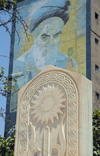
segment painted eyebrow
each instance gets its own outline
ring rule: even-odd
[[[53,35],[54,36],[58,35],[62,33],[60,30],[59,32]]]
[[[40,35],[43,36],[50,37],[50,35],[48,35],[44,33],[45,34]]]

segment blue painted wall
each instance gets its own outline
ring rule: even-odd
[[[22,17],[26,22],[28,26],[27,32],[29,35],[28,40],[25,35],[24,30],[20,22],[16,24],[16,28],[20,36],[20,41],[18,45],[19,38],[16,32],[14,32],[14,24],[13,22],[12,31],[13,33],[11,43],[11,52],[10,57],[11,55],[9,70],[9,74],[11,77],[11,79],[16,78],[18,82],[11,84],[16,86],[16,90],[20,89],[23,86],[28,82],[48,65],[53,65],[61,68],[66,69],[80,73],[86,76],[90,79],[91,75],[90,68],[91,70],[90,47],[90,0],[84,1],[86,0],[56,0],[52,0],[46,1],[48,0],[25,0],[23,1],[19,0],[17,7]],[[9,136],[9,129],[15,125],[16,120],[17,100],[17,96],[18,96],[17,92],[13,92],[11,97],[7,101],[7,112],[5,129],[5,133],[6,137]]]

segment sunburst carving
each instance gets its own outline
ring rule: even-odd
[[[65,94],[62,91],[58,86],[50,85],[52,86],[48,85],[47,87],[42,87],[42,89],[40,90],[38,90],[38,92],[34,97],[35,100],[33,100],[30,102],[34,105],[30,108],[32,109],[31,115],[35,115],[33,117],[33,119],[37,119],[37,123],[38,122],[40,121],[42,125],[45,121],[46,125],[50,120],[53,124],[54,120],[54,118],[59,119],[58,114],[63,114],[62,110],[61,109],[61,108],[65,108],[66,106],[65,107],[64,102],[67,100],[64,97]]]

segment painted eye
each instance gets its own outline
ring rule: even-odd
[[[54,38],[57,38],[61,35],[59,34],[55,35],[54,34]]]
[[[49,35],[43,34],[42,33],[41,38],[44,42],[45,41],[48,39],[49,39]]]
[[[52,36],[55,38],[58,38],[61,34],[61,32],[58,33]]]

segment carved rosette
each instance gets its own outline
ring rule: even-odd
[[[63,72],[59,70],[51,70],[40,74],[31,82],[25,91],[20,102],[21,102],[20,124],[19,127],[20,127],[19,138],[20,145],[18,145],[18,156],[27,154],[29,149],[31,150],[32,148],[32,152],[29,156],[34,155],[37,153],[41,156],[51,156],[56,155],[61,156],[78,156],[78,91],[76,85],[74,81],[70,76]],[[40,143],[39,146],[36,141],[38,136],[37,128],[39,123],[42,130],[40,130],[44,132],[40,134],[43,139],[42,142],[43,148]],[[57,131],[56,143],[52,144],[52,139],[53,131]],[[28,137],[29,126],[30,128],[30,122],[33,129],[33,142],[28,138],[32,138],[32,134],[31,133]],[[31,123],[35,120],[35,124]],[[29,146],[29,142],[31,142],[30,144]]]
[[[33,109],[33,112],[32,110],[31,115],[35,115],[33,117],[33,119],[37,118],[37,122],[39,122],[40,121],[42,125],[45,121],[46,125],[50,120],[53,124],[54,122],[54,118],[59,119],[58,114],[63,114],[63,111],[62,113],[61,108],[65,108],[66,106],[62,104],[67,100],[64,97],[64,93],[60,90],[58,86],[56,87],[55,88],[54,84],[52,85],[47,85],[47,87],[42,87],[42,89],[37,91],[39,92],[33,96],[35,100],[33,100],[31,101],[32,105],[31,109]]]

